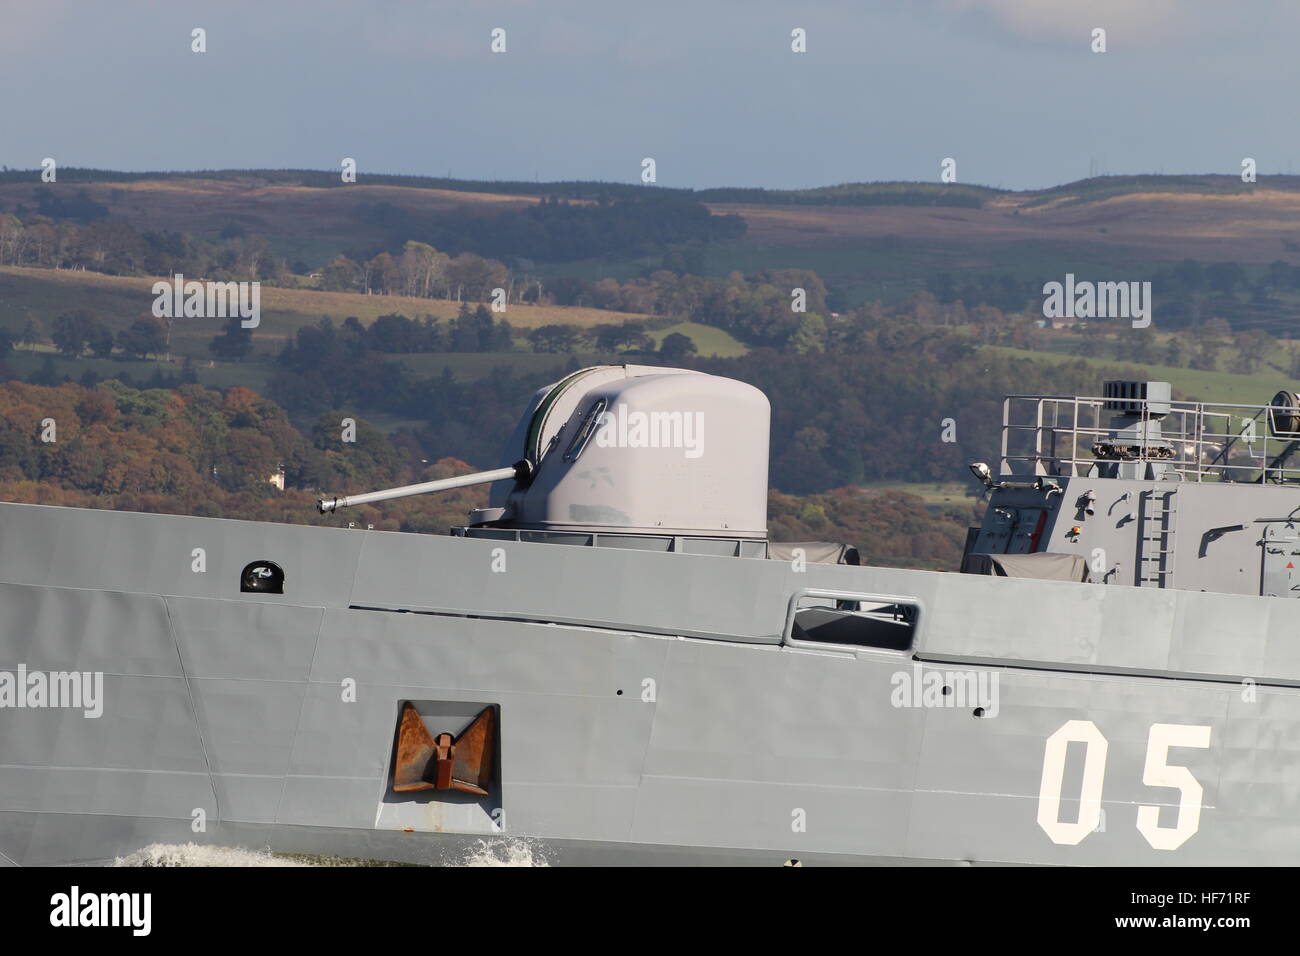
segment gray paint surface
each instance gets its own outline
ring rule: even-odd
[[[478,813],[427,803],[394,803],[388,786],[396,718],[401,701],[495,703],[501,710],[501,836],[536,840],[560,862],[953,862],[1206,864],[1295,862],[1300,845],[1295,816],[1300,744],[1300,604],[1284,598],[815,564],[798,571],[783,561],[386,533],[0,504],[0,669],[103,670],[106,701],[98,720],[65,709],[0,709],[0,855],[16,863],[75,862],[126,853],[154,840],[230,842],[439,862],[492,830]],[[803,589],[908,597],[922,609],[912,650],[794,647],[782,642],[788,604]],[[1091,721],[1108,742],[1102,799],[1106,825],[1074,845],[1056,844],[1036,822],[1047,740],[1068,721]],[[1151,727],[1163,723],[1210,727],[1210,747],[1169,750],[1203,788],[1198,830],[1176,850],[1153,850],[1135,826],[1139,805],[1158,805],[1163,827],[1178,819],[1179,789],[1142,783]],[[957,671],[999,676],[997,715],[975,718],[972,706],[894,706],[894,685],[917,668],[923,674]],[[239,593],[239,570],[254,559],[276,560],[286,571],[285,595]],[[1063,776],[1060,820],[1077,819],[1083,756],[1073,745]],[[207,571],[190,570],[194,547],[206,548]],[[493,548],[504,548],[507,571],[493,572]],[[206,815],[206,830],[193,831],[195,810]]]

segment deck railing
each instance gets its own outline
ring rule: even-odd
[[[1002,475],[1087,475],[1099,462],[1116,460],[1097,456],[1096,445],[1113,445],[1117,426],[1159,422],[1159,438],[1148,437],[1146,428],[1137,428],[1137,438],[1123,441],[1127,460],[1163,462],[1167,470],[1191,481],[1300,482],[1300,425],[1287,407],[1222,403],[1181,402],[1166,400],[1124,399],[1124,404],[1137,410],[1120,421],[1115,399],[1102,397],[1015,395],[1004,400],[1001,449]]]

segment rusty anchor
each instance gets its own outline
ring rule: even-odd
[[[457,737],[449,733],[431,734],[413,704],[407,700],[401,713],[393,778],[393,790],[398,793],[430,789],[453,790],[480,795],[487,795],[493,771],[496,719],[495,707],[485,707]]]

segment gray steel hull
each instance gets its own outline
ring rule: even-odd
[[[10,857],[0,858],[0,866],[110,866],[117,857],[153,844],[175,847],[191,844],[273,850],[277,853],[328,857],[344,863],[380,861],[423,866],[757,866],[878,866],[971,865],[970,861],[944,861],[831,853],[811,853],[796,857],[774,850],[641,844],[628,842],[489,837],[423,832],[402,832],[332,827],[301,827],[223,822],[204,835],[192,833],[186,821],[38,813],[0,814],[0,830],[10,848],[34,844],[34,851],[20,864]]]
[[[1300,860],[1300,606],[1289,600],[947,574],[640,552],[0,504],[0,670],[103,672],[103,716],[66,708],[0,708],[0,853],[13,864],[85,863],[127,853],[151,842],[197,842],[421,862],[458,862],[482,840],[530,839],[548,863],[779,863],[1292,864]],[[448,723],[487,703],[500,707],[500,781],[488,799],[393,794],[390,785],[396,719],[403,700]],[[812,650],[782,643],[789,598],[805,587],[911,597],[925,609],[923,626],[909,652]],[[899,673],[996,672],[997,713],[977,718],[966,704],[898,705]],[[1185,769],[1201,794],[1151,771],[1158,725],[1208,728],[1209,746],[1168,748],[1165,765]],[[1064,745],[1052,826],[1041,824],[1053,737],[1068,723],[1091,725],[1105,746]],[[256,559],[276,560],[286,571],[285,595],[239,593],[239,570]],[[1193,828],[1175,847],[1161,848],[1138,826],[1150,812],[1164,831]],[[1103,809],[1098,826],[1068,827],[1084,819],[1091,786]]]

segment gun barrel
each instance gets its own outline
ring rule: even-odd
[[[526,460],[507,467],[421,483],[349,496],[319,499],[317,505],[321,514],[337,511],[337,509],[421,494],[447,490],[508,479],[525,479],[531,472],[531,465]]]

